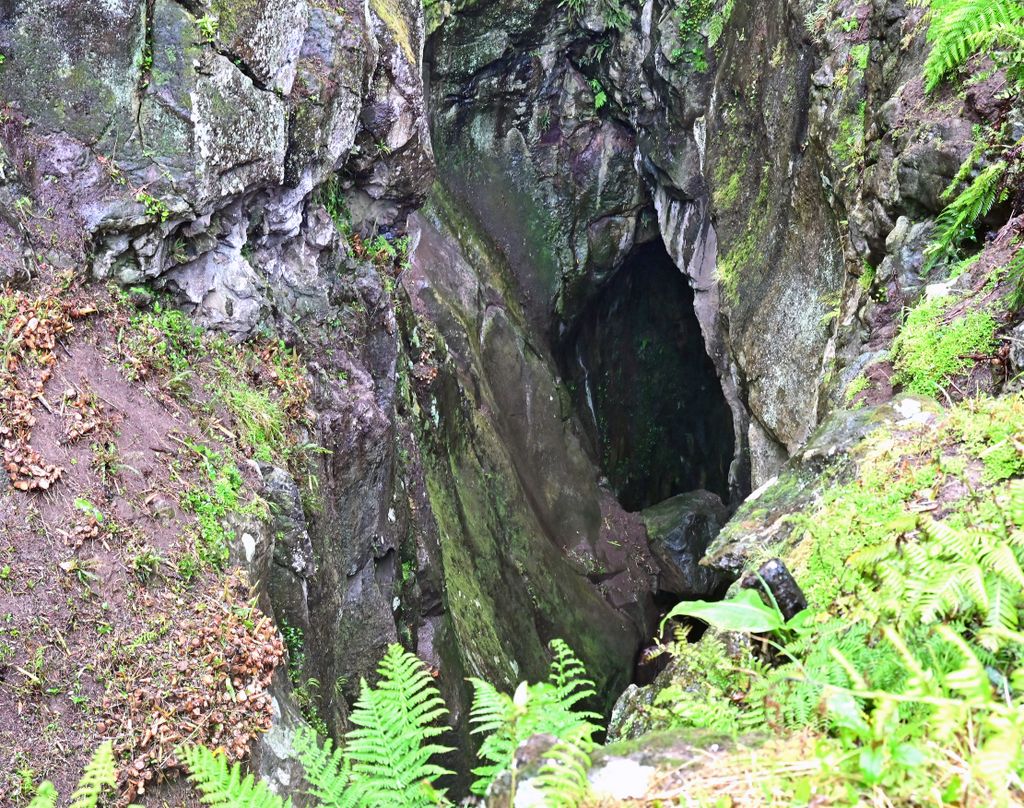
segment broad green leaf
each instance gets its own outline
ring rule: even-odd
[[[885,759],[884,750],[879,747],[866,747],[861,750],[859,761],[859,767],[862,775],[867,783],[871,785],[876,785],[881,780],[884,770],[884,763]]]
[[[742,589],[735,598],[718,602],[694,601],[685,601],[675,606],[664,618],[661,625],[662,632],[666,622],[671,618],[683,616],[699,619],[721,630],[760,633],[778,630],[785,625],[779,610],[765,604],[757,592],[751,589]]]

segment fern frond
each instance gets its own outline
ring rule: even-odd
[[[535,734],[549,734],[562,741],[579,731],[591,735],[599,728],[591,722],[599,717],[595,713],[573,709],[579,702],[593,694],[593,684],[586,678],[583,666],[564,642],[558,640],[551,642],[554,655],[550,667],[548,681],[534,684],[521,683],[513,698],[501,693],[488,683],[471,678],[475,691],[470,717],[474,733],[487,734],[477,754],[484,763],[472,770],[478,778],[470,788],[474,794],[483,795],[496,776],[513,765],[515,751],[522,742]]]
[[[963,66],[978,49],[978,42],[984,42],[998,26],[1011,26],[1024,18],[1024,9],[1014,0],[938,0],[932,3],[931,20],[927,38],[933,45],[924,65],[926,91],[931,92],[946,78]]]
[[[316,798],[322,808],[355,808],[357,795],[350,789],[352,775],[350,762],[343,754],[342,747],[335,747],[329,738],[321,746],[318,742],[317,734],[311,729],[302,726],[296,732],[293,742],[293,748],[303,766],[305,777],[310,786],[309,793]]]
[[[202,802],[215,808],[290,808],[291,802],[271,792],[262,781],[255,780],[251,773],[243,777],[241,764],[236,762],[229,767],[225,755],[215,753],[201,745],[178,750],[189,771],[188,778],[200,792]]]
[[[985,616],[986,624],[991,627],[1000,626],[1013,632],[1018,626],[1018,610],[1017,606],[1020,590],[1013,588],[1002,581],[997,580],[991,582],[988,587],[988,601],[989,605]]]
[[[965,229],[987,214],[1000,196],[1000,183],[1007,169],[1007,162],[999,161],[985,168],[937,217],[931,241],[924,253],[929,257],[925,268],[930,269],[944,255],[959,242]]]
[[[44,781],[39,787],[28,808],[55,808],[58,797],[58,794],[53,784],[49,781]]]
[[[433,781],[452,772],[432,762],[433,757],[452,750],[448,747],[429,741],[447,730],[433,724],[448,713],[424,663],[395,643],[389,647],[379,667],[381,678],[374,689],[364,682],[350,720],[356,727],[347,734],[344,755],[351,763],[352,786],[357,796],[357,804],[371,808],[382,805],[410,808],[436,805],[442,795],[434,789]]]
[[[1007,542],[1000,540],[992,542],[985,542],[987,546],[983,547],[980,556],[980,560],[986,568],[1003,579],[1015,585],[1019,590],[1024,589],[1024,572],[1017,557],[1012,548]]]
[[[596,695],[593,682],[587,678],[585,669],[581,661],[576,657],[567,643],[559,639],[555,639],[549,644],[555,654],[550,666],[549,680],[557,691],[559,700],[564,707],[571,708],[581,701]],[[590,717],[599,718],[596,714],[590,713]]]
[[[108,741],[100,745],[87,765],[76,789],[71,798],[70,808],[95,808],[104,790],[108,788],[112,789],[116,787],[116,765],[113,753],[112,743]]]
[[[1024,480],[1016,479],[1009,482],[1009,506],[1008,511],[1013,524],[1019,528],[1024,527]],[[1024,253],[1023,249],[1020,253]]]
[[[591,753],[593,746],[589,731],[579,729],[564,740],[557,743],[550,749],[534,783],[544,800],[544,805],[550,808],[576,808],[586,799],[589,789],[587,776],[591,763]]]

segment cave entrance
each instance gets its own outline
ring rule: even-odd
[[[694,293],[660,240],[636,247],[612,279],[585,309],[565,345],[564,366],[574,396],[576,409],[589,431],[599,462],[621,504],[629,511],[641,510],[677,494],[703,488],[729,501],[729,468],[735,451],[732,417],[711,359],[707,355],[694,307]]]

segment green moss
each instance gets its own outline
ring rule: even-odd
[[[869,383],[865,375],[861,373],[852,380],[847,387],[844,393],[844,399],[848,402],[852,401],[862,392],[868,387]]]
[[[997,324],[990,313],[983,310],[969,311],[951,320],[946,315],[955,302],[954,298],[946,296],[921,301],[908,315],[891,351],[895,371],[894,380],[908,391],[925,395],[934,395],[954,376],[969,368],[974,362],[970,355],[989,354],[995,347],[994,333]]]
[[[407,19],[399,5],[398,0],[371,0],[371,6],[373,10],[381,19],[392,33],[396,43],[400,48],[410,64],[417,64],[417,55],[412,48],[412,38]]]
[[[985,398],[968,400],[951,414],[951,428],[956,435],[975,456],[984,463],[984,481],[991,483],[1024,474],[1024,453],[1021,449],[1024,430],[1024,403],[1018,395],[1004,398]]]
[[[853,46],[850,51],[850,57],[854,65],[862,72],[866,70],[868,65],[870,50],[870,46],[866,43]]]
[[[861,100],[855,112],[843,118],[840,122],[836,139],[832,145],[832,153],[840,167],[845,171],[851,169],[863,158],[864,148],[864,138],[866,118],[866,100]]]
[[[726,301],[733,303],[738,301],[741,275],[749,267],[763,264],[759,247],[769,220],[768,212],[771,170],[770,164],[765,164],[762,171],[758,195],[751,208],[747,223],[741,235],[728,252],[719,258],[715,273]]]
[[[740,191],[740,186],[742,175],[738,169],[728,178],[723,186],[714,188],[713,199],[716,208],[720,210],[731,209],[735,203]]]

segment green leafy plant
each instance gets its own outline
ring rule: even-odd
[[[591,755],[594,745],[591,728],[585,724],[580,724],[577,728],[569,732],[565,738],[559,741],[546,753],[545,760],[540,769],[534,785],[544,798],[544,805],[550,808],[577,808],[586,799],[589,792],[588,771],[591,765]]]
[[[671,609],[662,620],[661,628],[663,632],[667,621],[673,618],[684,616],[698,619],[725,631],[741,631],[760,633],[776,631],[784,627],[786,622],[778,608],[773,605],[767,605],[755,589],[742,589],[736,596],[728,600],[713,602],[698,600],[681,602]]]
[[[600,82],[596,79],[591,79],[589,83],[594,95],[594,110],[598,111],[606,105],[608,100],[607,95]]]
[[[1002,627],[1013,632],[1018,628],[1020,611],[1024,606],[1024,521],[1016,522],[1024,513],[1024,482],[1011,482],[1005,503],[995,502],[969,526],[959,527],[924,517],[919,518],[915,537],[896,545],[887,543],[863,550],[851,557],[850,563],[868,572],[869,585],[863,595],[875,613],[893,619],[898,627],[919,621],[929,625],[943,619],[976,620],[991,629]],[[999,644],[998,635],[982,635],[990,650],[996,650]],[[878,587],[869,586],[872,581],[878,581]]]
[[[434,740],[446,730],[436,724],[448,714],[435,684],[422,662],[396,644],[389,647],[378,669],[382,679],[372,689],[363,680],[361,692],[349,720],[355,727],[346,734],[344,744],[336,748],[328,741],[321,746],[312,731],[300,729],[295,738],[295,751],[303,764],[311,795],[323,808],[377,808],[384,805],[399,808],[420,808],[448,804],[443,792],[435,788],[434,781],[450,772],[432,761],[433,757],[451,751]],[[238,763],[229,768],[224,757],[198,747],[183,751],[190,770],[190,778],[203,795],[204,802],[223,808],[280,808],[288,805],[250,776],[242,777]]]
[[[142,203],[144,207],[146,215],[160,222],[166,222],[170,215],[170,210],[167,204],[163,200],[159,199],[144,191],[139,190],[136,194],[136,201]]]
[[[549,734],[560,740],[573,741],[577,749],[599,729],[593,722],[600,717],[593,712],[577,709],[581,702],[595,695],[593,684],[586,676],[583,666],[564,641],[554,640],[551,644],[554,655],[547,681],[533,684],[521,683],[513,696],[502,693],[489,683],[480,679],[470,678],[475,692],[470,714],[473,734],[486,735],[478,754],[486,762],[472,771],[479,777],[471,786],[473,793],[483,795],[497,776],[507,770],[513,771],[513,792],[515,783],[514,754],[520,744],[535,734]]]
[[[215,39],[219,29],[219,21],[217,17],[208,14],[194,20],[203,42],[211,42]]]
[[[360,695],[350,719],[355,728],[346,735],[345,757],[351,761],[355,789],[364,805],[427,806],[437,804],[440,795],[430,783],[451,772],[430,761],[433,757],[452,750],[433,741],[446,730],[435,725],[448,712],[428,671],[421,661],[397,645],[391,645],[378,668],[382,678],[376,688],[369,688],[363,680]]]
[[[111,790],[116,786],[116,768],[111,741],[107,741],[98,747],[90,761],[86,766],[81,779],[71,797],[70,808],[95,808],[106,791]],[[29,808],[56,808],[58,793],[51,782],[43,781],[29,805]]]
[[[995,346],[994,332],[996,328],[996,321],[987,311],[978,309],[968,311],[958,317],[949,318],[947,314],[956,301],[951,296],[923,300],[910,310],[899,334],[894,341],[891,352],[895,369],[894,380],[910,392],[934,396],[950,378],[966,369],[975,361],[973,357],[989,355]]]
[[[565,8],[570,19],[574,21],[579,19],[586,13],[586,4],[585,0],[560,0],[559,4],[559,8]]]
[[[972,56],[983,51],[992,54],[998,63],[1006,67],[1015,80],[1020,81],[1022,74],[1024,46],[1024,6],[1014,0],[930,0],[930,22],[927,37],[932,46],[924,66],[926,91],[933,91],[947,78],[965,65]]]
[[[225,756],[200,746],[181,749],[181,756],[189,770],[189,779],[201,793],[203,803],[218,808],[289,808],[292,804],[269,790],[264,783],[255,779],[252,774],[243,775],[241,764],[237,762],[229,767]]]
[[[1007,192],[1001,182],[1007,170],[1007,162],[999,161],[984,169],[937,217],[931,240],[925,251],[928,260],[925,267],[926,271],[934,266],[937,261],[946,256],[963,240],[968,229],[980,218],[987,214],[998,200],[1004,198]]]

